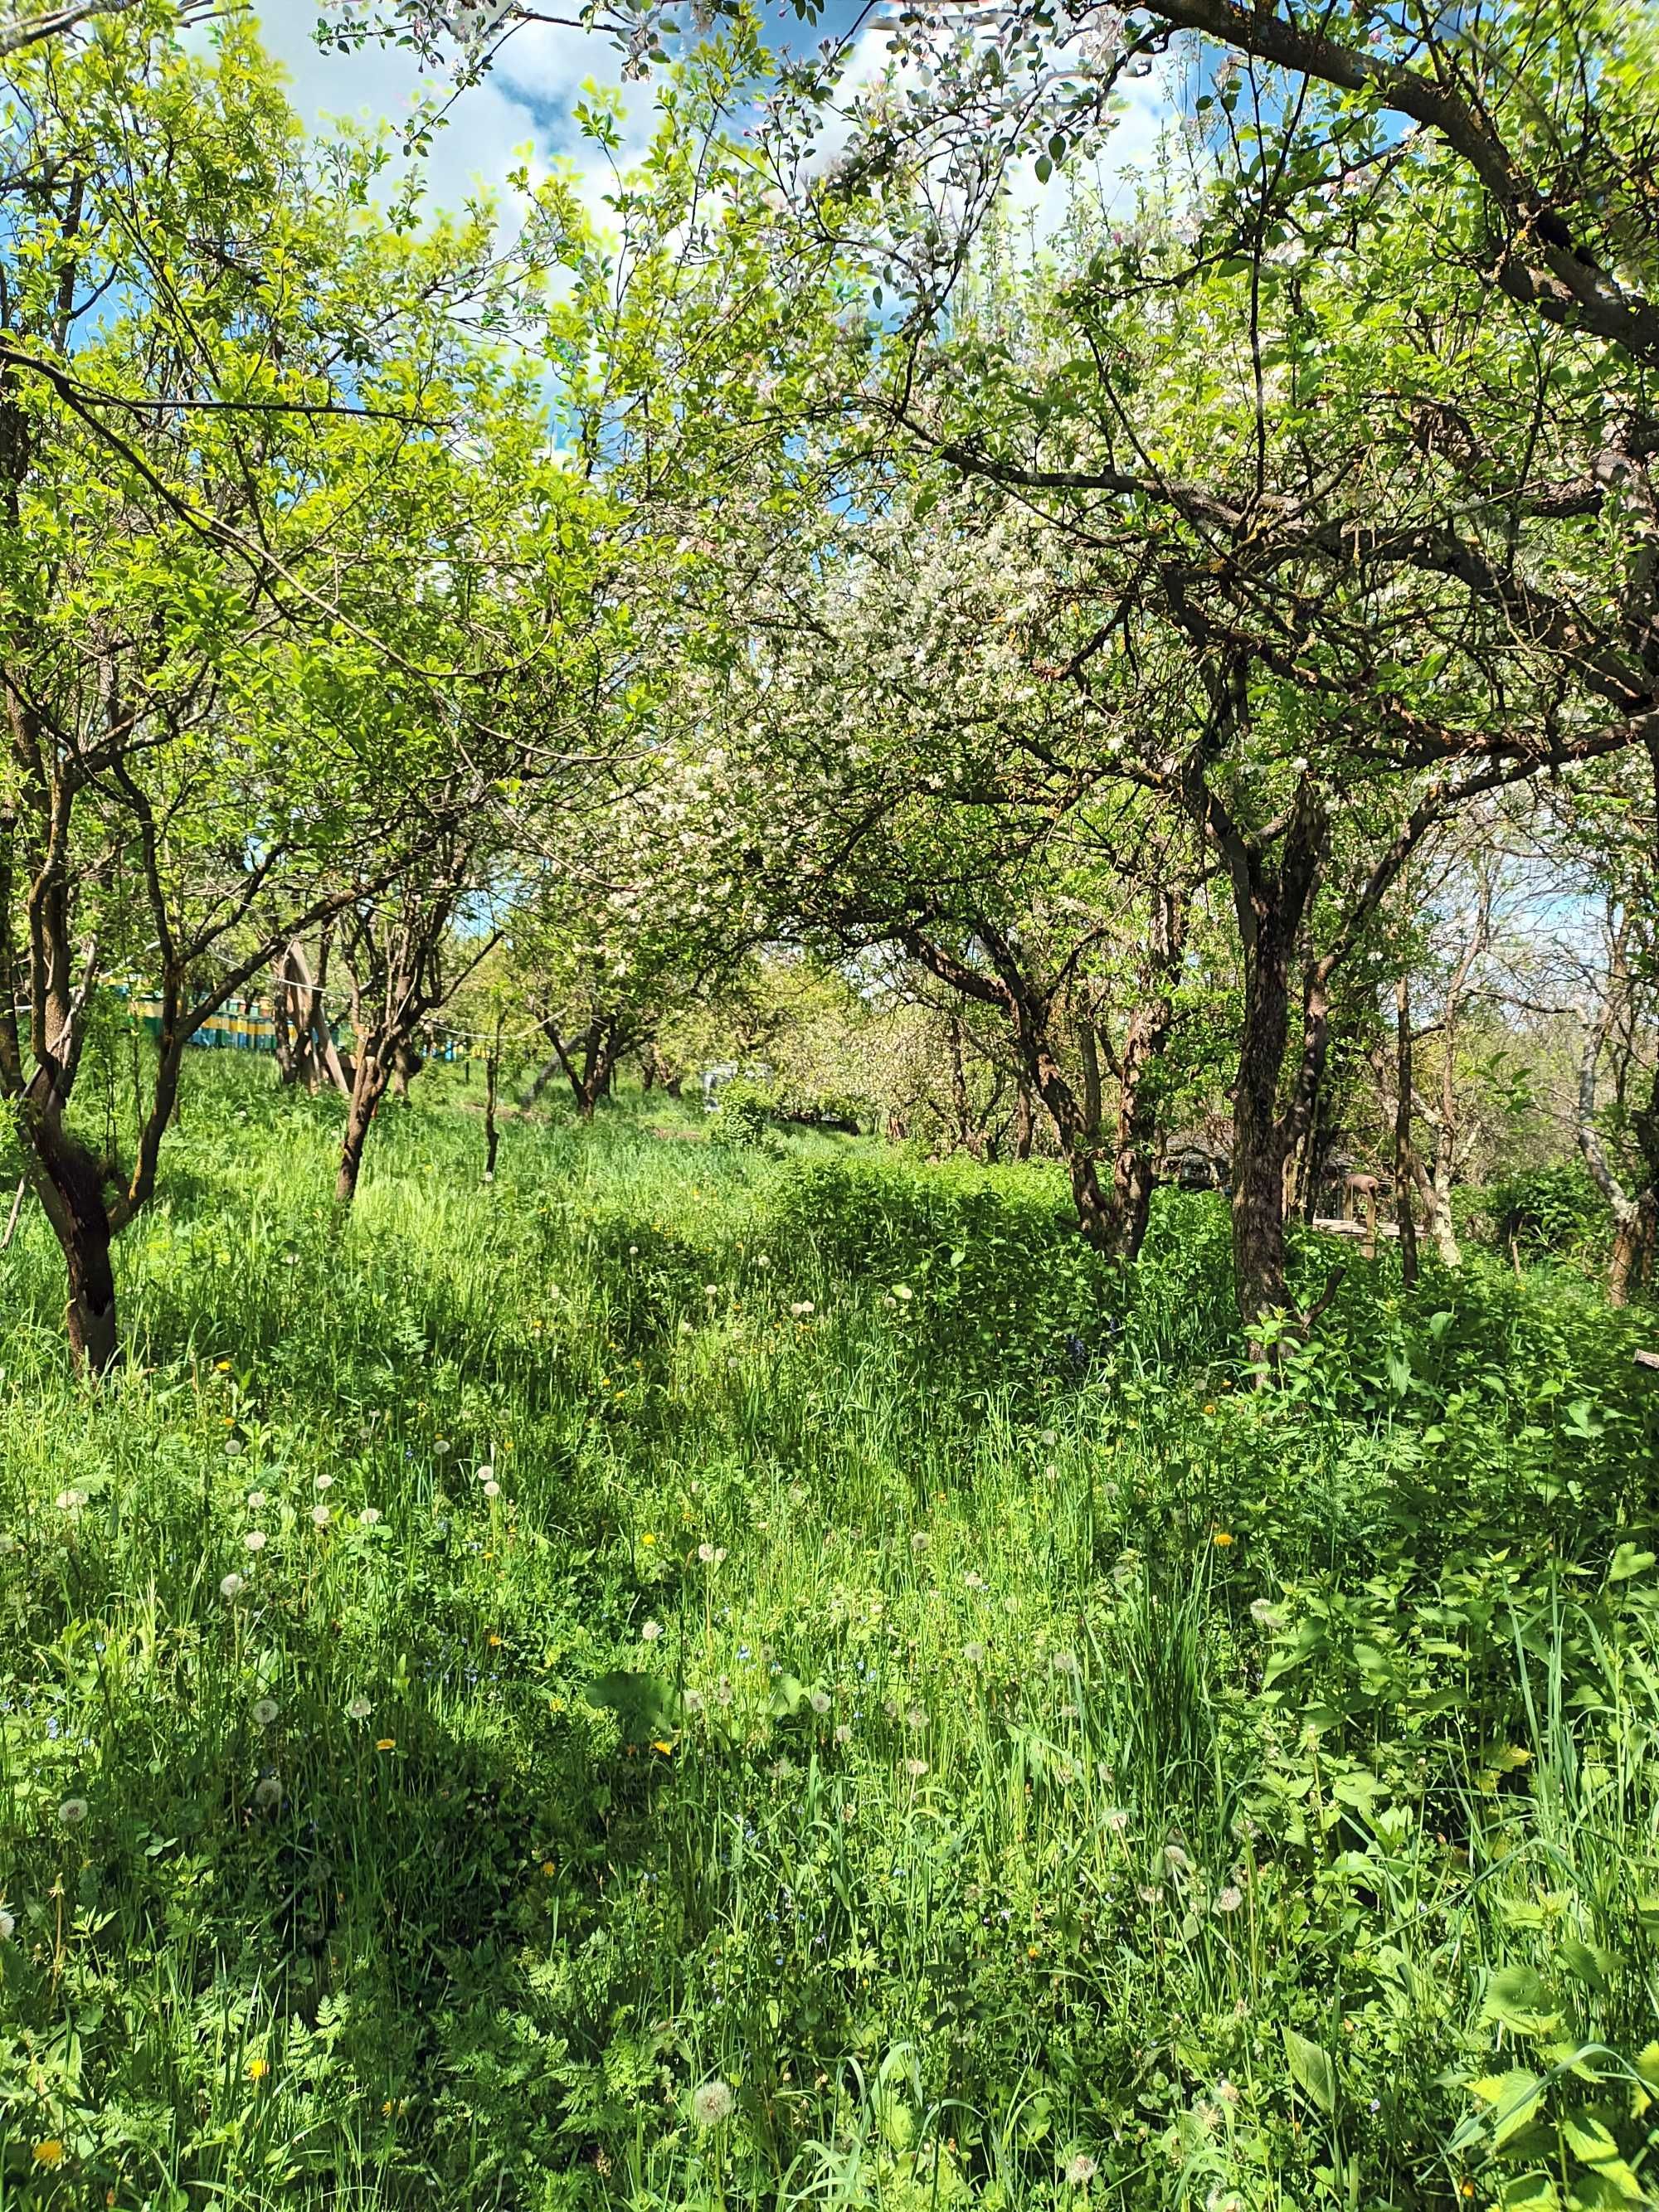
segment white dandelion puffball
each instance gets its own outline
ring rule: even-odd
[[[659,1639],[663,1632],[661,1625],[654,1620],[647,1620],[642,1626],[641,1632],[642,1639],[648,1644]]]
[[[318,1475],[314,1480],[314,1487],[319,1492],[325,1492],[333,1486],[334,1478],[331,1474],[325,1473]]]
[[[274,1698],[262,1698],[255,1702],[252,1710],[253,1721],[261,1728],[268,1728],[273,1725],[279,1717],[279,1708]]]
[[[495,1471],[493,1462],[486,1462],[480,1465],[477,1470],[477,1480],[487,1487],[495,1478]]]
[[[365,1528],[372,1528],[379,1524],[382,1516],[380,1509],[373,1506],[366,1506],[359,1512],[358,1518],[360,1524]]]
[[[70,1797],[62,1802],[58,1808],[58,1819],[64,1826],[77,1826],[86,1820],[89,1808],[88,1801],[82,1797]]]
[[[14,1936],[16,1926],[15,1917],[9,1911],[0,1909],[0,1942],[9,1942]]]
[[[703,2083],[695,2091],[692,2100],[692,2117],[700,2128],[711,2128],[728,2120],[735,2108],[735,2094],[730,2085],[722,2080],[715,2078]]]
[[[222,1578],[219,1587],[221,1596],[228,1601],[234,1601],[246,1588],[246,1578],[240,1573],[234,1571],[228,1573]]]
[[[267,1502],[266,1493],[258,1489],[250,1493],[246,1502],[248,1509],[251,1512],[258,1512],[263,1510]]]
[[[266,1533],[258,1529],[246,1531],[243,1540],[245,1547],[250,1553],[257,1553],[264,1548],[268,1540]]]
[[[58,1510],[72,1514],[79,1511],[87,1504],[87,1492],[70,1487],[58,1492],[56,1501]]]
[[[483,1492],[487,1498],[494,1499],[501,1496],[501,1485],[492,1477],[483,1483]]]
[[[366,1697],[360,1695],[351,1699],[345,1708],[349,1718],[359,1721],[366,1719],[373,1711],[372,1702]]]
[[[319,1503],[312,1509],[311,1518],[313,1525],[320,1530],[328,1527],[331,1518],[330,1509],[325,1504]]]
[[[254,1804],[261,1809],[275,1809],[282,1802],[283,1792],[282,1783],[274,1777],[267,1777],[259,1781],[254,1790]]]
[[[828,1693],[820,1689],[810,1692],[809,1702],[812,1711],[821,1718],[830,1711],[831,1700]]]

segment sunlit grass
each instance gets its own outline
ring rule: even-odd
[[[1652,2035],[1659,1835],[1650,1562],[1655,1418],[1620,1330],[1577,1286],[1474,1268],[1413,1298],[1358,1269],[1319,1346],[1256,1390],[1225,1321],[1224,1222],[1205,1200],[1164,1206],[1143,1281],[1125,1286],[1079,1250],[1048,1178],[927,1169],[828,1143],[766,1153],[658,1138],[633,1109],[597,1132],[513,1122],[492,1189],[461,1085],[382,1117],[356,1212],[343,1225],[329,1201],[335,1113],[235,1067],[198,1080],[173,1158],[174,1197],[137,1224],[119,1255],[131,1364],[95,1396],[69,1378],[55,1327],[63,1293],[38,1219],[9,1254],[0,1474],[3,1580],[0,2205],[831,2204],[1462,2205],[1542,2163],[1563,2204],[1589,2166],[1571,2142],[1470,2132],[1471,2081],[1534,2068],[1548,2122],[1592,2110],[1644,2188],[1633,2071]]]

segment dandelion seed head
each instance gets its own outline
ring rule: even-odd
[[[1064,2172],[1064,2179],[1068,2185],[1075,2188],[1085,2188],[1097,2171],[1096,2160],[1087,2153],[1075,2154],[1067,2162]]]
[[[265,1777],[257,1784],[253,1795],[255,1806],[263,1810],[273,1810],[281,1804],[284,1794],[281,1781],[274,1777]]]
[[[255,1702],[252,1711],[253,1719],[258,1727],[266,1728],[274,1725],[279,1717],[279,1708],[276,1700],[270,1698],[263,1698]]]
[[[88,1802],[84,1797],[72,1796],[63,1800],[58,1808],[58,1818],[61,1824],[66,1826],[78,1826],[85,1820],[89,1810]]]
[[[661,1625],[654,1620],[647,1620],[642,1626],[641,1632],[641,1638],[648,1644],[659,1639],[663,1632]]]
[[[252,1553],[257,1553],[265,1548],[268,1540],[266,1532],[258,1529],[246,1531],[243,1539],[245,1548]]]
[[[368,1717],[373,1711],[372,1701],[364,1696],[359,1694],[349,1701],[345,1709],[348,1717],[360,1721]]]
[[[821,1717],[830,1711],[832,1701],[828,1694],[821,1689],[816,1689],[810,1693],[809,1701],[812,1711]]]
[[[246,1586],[245,1577],[240,1573],[234,1571],[226,1574],[221,1580],[219,1586],[221,1596],[228,1601],[233,1601],[240,1595]]]
[[[735,2108],[735,2094],[730,2085],[718,2077],[703,2082],[694,2093],[691,2102],[692,2116],[696,2125],[704,2129],[713,2128],[728,2119]]]
[[[331,1519],[331,1510],[326,1505],[319,1503],[312,1509],[311,1518],[314,1526],[320,1530],[328,1527]]]

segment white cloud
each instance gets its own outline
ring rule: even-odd
[[[614,87],[619,81],[620,55],[603,35],[538,25],[526,27],[507,43],[491,75],[454,96],[426,160],[429,203],[454,209],[479,187],[499,188],[529,146],[532,174],[544,173],[561,156],[574,165],[586,203],[597,213],[613,179],[610,167],[580,137],[569,114],[586,82]],[[417,99],[445,87],[402,48],[371,44],[347,55],[319,49],[312,35],[319,13],[314,0],[262,0],[257,10],[263,42],[287,70],[294,106],[309,127],[325,130],[330,118],[387,119],[397,128],[409,117]],[[652,126],[649,86],[629,86],[623,134],[624,166],[643,148]]]

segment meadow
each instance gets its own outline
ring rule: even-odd
[[[588,1131],[560,1115],[509,1121],[487,1187],[477,1091],[441,1069],[381,1114],[350,1218],[331,1200],[340,1103],[280,1094],[260,1064],[194,1065],[161,1197],[119,1247],[128,1364],[95,1389],[68,1371],[58,1256],[33,1206],[0,1266],[0,2209],[843,2207],[1572,2208],[1659,2202],[1658,1380],[1632,1360],[1659,1332],[1571,1271],[1480,1255],[1402,1292],[1391,1260],[1356,1260],[1310,1341],[1254,1372],[1233,1320],[1223,1201],[1163,1192],[1139,1269],[1113,1268],[1078,1243],[1054,1169],[931,1165],[868,1142],[806,1136],[716,1145],[691,1109],[633,1098]],[[1301,1247],[1297,1281],[1323,1283],[1324,1255]]]

